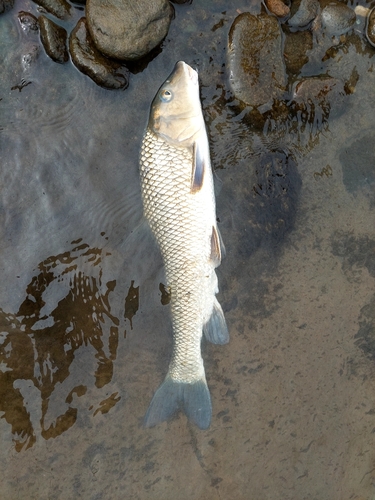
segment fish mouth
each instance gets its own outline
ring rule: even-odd
[[[180,71],[186,74],[186,75],[194,84],[198,84],[198,75],[196,71],[186,63],[184,61],[180,61],[176,63],[175,70],[176,72],[180,72]]]

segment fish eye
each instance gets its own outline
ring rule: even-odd
[[[160,95],[160,99],[164,102],[168,102],[172,99],[173,95],[171,91],[166,89],[165,89],[161,91]]]

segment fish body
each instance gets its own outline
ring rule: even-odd
[[[199,96],[198,74],[189,66],[181,61],[176,64],[173,72],[159,90],[152,104],[147,128],[143,139],[140,157],[140,174],[144,214],[161,250],[170,294],[171,313],[173,333],[173,352],[166,378],[155,394],[145,417],[145,426],[151,426],[170,417],[180,408],[201,428],[207,428],[211,420],[211,402],[201,354],[201,340],[203,330],[208,341],[221,344],[228,342],[228,332],[223,313],[215,295],[219,291],[215,269],[220,263],[222,251],[221,239],[217,228],[214,189],[210,162],[208,141]]]

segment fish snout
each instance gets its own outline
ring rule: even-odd
[[[188,78],[195,84],[198,85],[198,73],[193,68],[183,61],[180,61],[176,63],[176,70],[185,73]]]

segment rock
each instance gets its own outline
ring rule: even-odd
[[[87,25],[96,47],[105,55],[121,60],[131,60],[138,59],[147,54],[162,41],[167,34],[173,13],[173,8],[168,0],[139,0],[135,1],[129,0],[88,0],[86,8]]]
[[[330,1],[321,11],[320,15],[315,20],[313,24],[313,29],[316,30],[320,28],[329,35],[335,36],[339,36],[348,32],[353,26],[356,20],[356,15],[353,9],[340,2]]]
[[[283,57],[283,46],[282,35],[279,23],[275,17],[264,14],[254,16],[247,12],[239,15],[234,21],[230,29],[229,36],[228,59],[230,85],[235,96],[244,103],[255,108],[265,105],[272,106],[273,101],[282,99],[285,91],[287,82]]]
[[[94,82],[103,87],[109,89],[119,89],[128,87],[128,77],[129,73],[127,68],[118,62],[112,61],[103,56],[96,48],[87,29],[86,22],[86,18],[81,18],[71,33],[69,41],[69,47],[72,60],[76,67],[82,72],[90,77]]]
[[[22,11],[18,12],[18,17],[22,30],[26,33],[34,32],[35,33],[39,30],[38,21],[36,17],[32,14],[28,12]]]
[[[44,8],[47,12],[52,14],[60,19],[67,19],[70,15],[71,5],[65,0],[34,0],[37,4]]]
[[[0,0],[0,14],[4,13],[8,11],[13,8],[14,2],[14,0]]]
[[[320,5],[318,0],[301,0],[300,4],[295,14],[288,20],[288,25],[295,28],[307,26],[308,24],[316,18],[319,13],[320,9]]]
[[[324,122],[325,124],[333,111],[337,115],[341,111],[344,98],[348,92],[346,91],[344,83],[340,80],[336,78],[323,76],[305,78],[294,84],[292,99],[290,106],[291,111],[298,115],[302,116],[304,121],[319,128]]]
[[[66,63],[69,59],[69,55],[67,49],[67,31],[63,28],[52,21],[42,14],[38,20],[40,28],[40,38],[47,55],[53,60],[58,63]]]
[[[366,28],[366,35],[367,39],[371,45],[375,47],[375,8],[373,8],[369,13],[367,17]]]
[[[294,85],[293,92],[293,99],[297,102],[307,101],[308,99],[320,101],[320,102],[328,96],[334,89],[340,93],[344,94],[344,86],[340,79],[331,77],[321,76],[311,77],[300,80]]]
[[[265,0],[266,5],[270,12],[276,15],[277,16],[282,18],[288,15],[290,11],[289,7],[281,0]]]
[[[309,61],[307,54],[307,52],[313,48],[313,36],[310,30],[303,31],[299,31],[291,33],[287,33],[285,37],[284,54],[286,69],[288,74],[298,75],[303,66]]]

